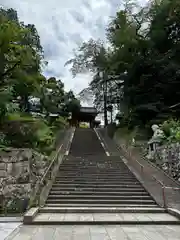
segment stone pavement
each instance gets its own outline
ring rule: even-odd
[[[174,223],[178,221],[179,220],[175,217],[169,214],[165,213],[95,213],[91,214],[91,213],[86,214],[78,213],[67,213],[63,214],[59,213],[42,213],[38,214],[34,221],[35,222],[44,222],[48,221],[50,225],[53,221],[64,222],[73,221],[78,222],[84,222],[88,221],[91,222],[102,221],[107,223],[108,222],[114,221],[121,222],[128,221],[129,223],[134,222],[138,222],[136,223],[143,221],[151,222],[155,224],[156,224],[156,221],[160,221],[165,223],[164,224],[169,221],[169,222],[173,221]]]
[[[7,238],[5,237],[8,237],[17,227],[21,225],[21,223],[19,222],[11,222],[7,223],[9,222],[3,222],[5,223],[0,222],[0,239],[3,240]]]
[[[105,240],[148,240],[180,240],[180,230],[179,226],[155,226],[157,225],[145,226],[140,225],[132,226],[128,226],[126,225],[122,226],[118,225],[100,226],[94,225],[96,226],[35,226],[25,226],[21,225],[15,232],[13,232],[10,236],[5,239],[8,240],[51,240],[49,239],[56,240]]]

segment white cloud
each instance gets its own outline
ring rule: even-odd
[[[88,86],[88,83],[91,79],[90,74],[80,75],[73,79],[70,72],[64,66],[65,62],[70,59],[73,55],[72,51],[79,43],[92,37],[96,39],[98,38],[105,39],[105,28],[109,20],[109,17],[117,11],[121,1],[119,0],[67,0],[63,1],[55,0],[48,1],[40,0],[0,0],[0,6],[17,9],[20,20],[25,22],[35,24],[40,36],[42,45],[44,49],[46,59],[49,63],[44,73],[46,76],[55,76],[61,78],[64,83],[67,90],[71,89],[78,93],[84,88]]]

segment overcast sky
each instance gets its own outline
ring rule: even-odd
[[[105,28],[111,16],[114,16],[116,12],[121,6],[121,0],[48,0],[0,0],[0,6],[12,8],[17,10],[20,20],[25,22],[35,24],[40,36],[42,45],[44,49],[45,57],[49,64],[45,70],[44,73],[47,77],[54,76],[61,79],[64,82],[66,90],[71,89],[77,93],[78,93],[83,89],[88,86],[88,82],[92,79],[90,75],[80,75],[73,79],[67,67],[64,67],[65,62],[74,56],[72,52],[75,47],[83,41],[92,37],[95,39],[100,38],[105,40]]]

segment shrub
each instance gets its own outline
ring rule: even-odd
[[[59,116],[61,117],[59,117],[54,121],[53,126],[58,129],[62,129],[68,126],[68,123],[66,118]]]
[[[38,125],[38,129],[35,134],[36,142],[36,148],[42,152],[48,154],[53,150],[53,145],[55,138],[53,132],[49,126],[44,122],[39,122]]]
[[[12,114],[8,116],[6,122],[4,123],[2,131],[4,138],[3,142],[7,144],[5,145],[9,147],[22,148],[31,148],[36,149],[36,150],[46,154],[50,154],[53,149],[54,138],[54,134],[51,128],[44,119],[35,117],[33,117],[30,115],[21,115],[17,113],[16,114]]]
[[[34,147],[35,139],[34,132],[36,132],[37,128],[36,121],[35,119],[29,116],[22,116],[18,114],[12,114],[8,116],[3,126],[2,132],[4,133],[5,137],[6,138],[4,138],[8,145],[14,147]]]
[[[180,142],[180,121],[172,119],[170,119],[166,121],[161,125],[161,128],[163,131],[166,137],[166,141],[167,140],[170,142]]]

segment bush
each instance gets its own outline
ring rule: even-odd
[[[80,123],[80,128],[88,128],[89,127],[87,123]]]
[[[55,129],[59,129],[59,130],[64,128],[68,126],[68,123],[66,118],[59,116],[61,117],[59,117],[53,122],[53,126]]]
[[[29,116],[23,116],[16,114],[12,114],[8,116],[6,121],[4,123],[2,131],[5,136],[5,138],[4,139],[9,146],[20,148],[18,147],[34,147],[35,140],[35,136],[34,134],[37,130],[36,120],[33,118]]]
[[[161,125],[161,128],[163,131],[166,137],[166,141],[167,140],[170,142],[180,142],[180,121],[174,119],[170,119],[166,121]]]
[[[38,125],[38,129],[35,134],[36,144],[36,148],[42,152],[48,154],[50,154],[53,149],[54,140],[55,140],[54,134],[50,127],[44,122],[39,122]]]
[[[36,149],[36,150],[46,154],[50,154],[53,149],[54,137],[55,139],[54,134],[52,130],[48,125],[46,121],[41,118],[33,117],[30,115],[22,115],[15,113],[17,114],[12,114],[8,116],[6,121],[3,126],[2,132],[4,137],[3,141],[5,145],[9,147],[22,148],[31,148]],[[3,145],[2,142],[1,145]]]

